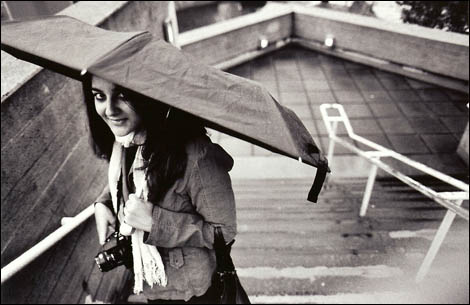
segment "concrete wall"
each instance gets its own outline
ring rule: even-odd
[[[2,52],[1,160],[1,209],[1,260],[2,268],[59,227],[61,218],[65,216],[74,216],[92,203],[107,182],[107,164],[94,156],[89,145],[85,110],[80,83],[58,74],[15,59]],[[95,266],[94,257],[100,249],[96,234],[94,216],[1,286],[2,303],[83,303],[87,300],[116,301],[128,275],[123,267],[102,274]],[[159,37],[163,36],[162,20],[168,15],[168,1],[156,2],[145,1],[137,2],[115,1],[90,2],[82,1],[61,12],[106,29],[122,31],[147,30]]]
[[[231,19],[226,20],[213,24],[181,33],[177,38],[182,50],[194,56],[203,63],[217,66],[225,62],[229,62],[238,57],[243,57],[252,52],[258,52],[260,56],[263,52],[259,52],[260,38],[266,39],[272,48],[277,42],[288,41],[292,34],[293,24],[291,11],[288,6],[270,3],[257,12]]]
[[[427,28],[422,26],[387,22],[373,17],[363,16],[316,7],[305,7],[293,4],[294,18],[294,34],[296,39],[306,47],[335,56],[373,66],[377,68],[468,93],[469,69],[469,42],[468,35]],[[327,34],[335,38],[335,48],[330,49],[323,46]]]

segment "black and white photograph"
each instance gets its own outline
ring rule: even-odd
[[[1,1],[1,304],[469,304],[469,1]]]

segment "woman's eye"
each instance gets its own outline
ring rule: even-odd
[[[126,101],[127,100],[126,96],[122,93],[119,93],[117,96],[117,98],[121,100],[125,100]]]
[[[98,101],[102,101],[106,99],[104,98],[106,98],[104,94],[100,93],[94,93],[93,96],[94,94],[94,99]]]

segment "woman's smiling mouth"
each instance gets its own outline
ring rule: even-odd
[[[127,120],[126,118],[118,119],[114,119],[108,118],[108,122],[109,121],[114,125],[120,125],[125,124],[123,123]]]

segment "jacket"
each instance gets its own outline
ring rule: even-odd
[[[155,286],[151,287],[144,282],[144,293],[147,299],[181,299],[188,300],[193,296],[199,296],[205,293],[210,286],[213,273],[216,266],[215,253],[213,249],[214,235],[214,226],[221,226],[224,237],[227,242],[231,241],[237,233],[235,203],[229,172],[233,166],[233,158],[218,145],[211,142],[209,138],[205,136],[191,141],[186,148],[188,162],[183,177],[177,180],[169,189],[160,202],[154,203],[153,212],[153,223],[145,243],[156,246],[162,257],[168,281],[167,287]],[[105,191],[96,201],[105,203],[110,201],[109,189]]]

